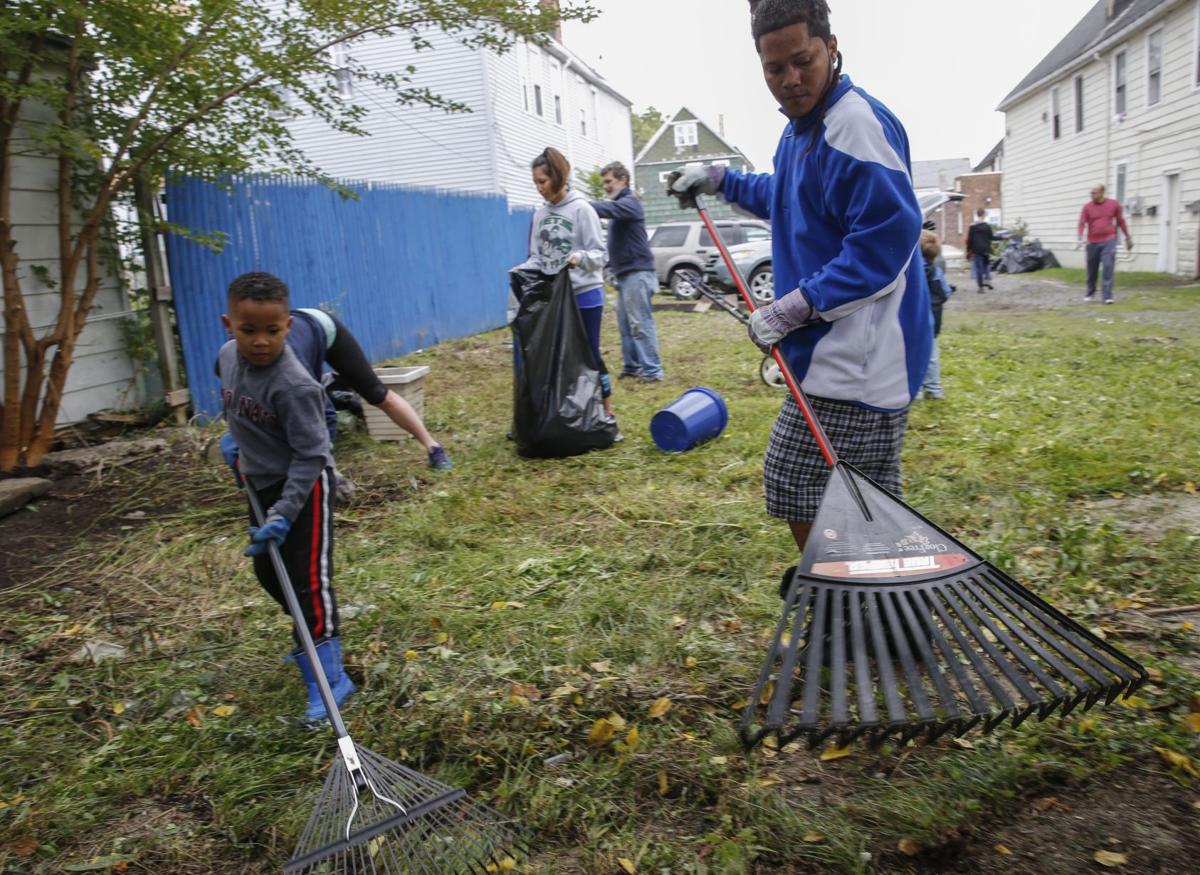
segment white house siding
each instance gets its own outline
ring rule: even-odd
[[[547,145],[560,149],[571,163],[573,173],[584,175],[616,159],[632,169],[632,128],[629,105],[592,80],[590,74],[569,56],[565,59],[544,48],[521,45],[505,55],[489,55],[487,62],[493,92],[498,180],[498,189],[507,195],[512,205],[537,206],[541,201],[531,181],[529,164]],[[532,86],[541,85],[544,111],[538,116]],[[554,96],[563,99],[563,124],[555,121]],[[580,124],[581,110],[587,119],[586,134]],[[528,110],[524,90],[528,91]]]
[[[299,146],[322,170],[336,177],[472,191],[494,191],[494,174],[489,155],[486,86],[479,54],[437,30],[424,34],[433,47],[417,52],[406,37],[369,38],[348,47],[354,62],[380,73],[403,73],[410,63],[416,68],[412,84],[471,107],[470,113],[450,113],[422,106],[401,106],[385,90],[368,82],[354,81],[353,100],[369,110],[360,126],[371,134],[366,138],[335,131],[317,118],[304,118],[291,126]]]
[[[437,30],[424,34],[432,47],[418,52],[404,37],[369,38],[349,47],[354,62],[376,72],[402,72],[410,64],[416,68],[412,83],[469,106],[472,112],[450,114],[417,106],[396,106],[381,88],[355,81],[353,99],[370,111],[360,126],[371,134],[366,138],[335,132],[318,119],[306,118],[291,125],[298,145],[323,170],[334,176],[469,191],[506,193],[513,205],[536,205],[540,200],[530,180],[529,162],[549,144],[561,150],[582,174],[615,159],[632,166],[632,130],[628,104],[596,84],[594,74],[559,48],[532,47],[523,43],[502,54],[469,48]],[[533,85],[541,87],[542,115],[535,112]],[[561,101],[562,123],[555,119],[555,96]],[[587,133],[580,128],[579,110],[586,112]]]
[[[59,311],[58,282],[60,278],[57,215],[57,164],[50,158],[16,155],[13,159],[12,211],[19,277],[30,322],[36,336],[41,337],[55,324]],[[89,318],[78,340],[57,421],[60,426],[81,421],[89,414],[103,409],[126,409],[140,405],[133,363],[127,353],[120,322],[128,317],[128,304],[123,288],[112,273],[106,273],[95,299]],[[22,115],[26,125],[45,121],[44,108],[27,105]],[[55,288],[48,287],[35,275],[35,268],[44,268]],[[79,276],[76,285],[82,289],[85,277]],[[47,368],[55,352],[51,349],[47,361]],[[0,359],[0,380],[3,374],[3,363]],[[22,389],[25,371],[22,367]]]
[[[1015,103],[1006,111],[1005,170],[1002,186],[1006,219],[1026,221],[1033,236],[1040,238],[1067,266],[1084,266],[1084,252],[1075,248],[1078,216],[1092,186],[1103,181],[1110,196],[1118,196],[1117,164],[1126,164],[1124,203],[1127,223],[1136,243],[1132,256],[1123,256],[1122,269],[1161,270],[1190,275],[1200,270],[1197,260],[1200,218],[1185,207],[1200,200],[1200,90],[1195,84],[1200,0],[1186,0],[1168,6],[1164,15],[1112,45],[1077,69],[1065,69],[1062,76]],[[1172,219],[1175,242],[1175,263],[1164,265],[1161,223],[1164,209],[1164,178],[1166,173],[1179,173],[1179,193]],[[1159,104],[1147,106],[1147,34],[1162,27],[1163,31],[1162,94]],[[1123,118],[1115,116],[1114,57],[1123,50],[1127,57],[1126,111]],[[1074,76],[1084,76],[1085,131],[1075,134]],[[1060,88],[1062,136],[1052,139],[1051,88]],[[1153,206],[1159,215],[1148,214]],[[1140,216],[1131,208],[1140,206]]]

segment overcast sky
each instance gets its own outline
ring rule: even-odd
[[[964,157],[977,164],[1004,135],[1003,115],[994,111],[997,104],[1083,16],[1096,0],[1006,0],[1002,3],[971,0],[830,0],[832,29],[845,56],[844,73],[894,111],[908,131],[914,161]],[[760,171],[768,168],[784,123],[766,87],[749,32],[748,4],[742,0],[592,0],[602,15],[590,24],[566,23],[563,41],[632,101],[637,112],[651,105],[668,115],[685,105],[716,129],[719,115],[724,115],[727,139],[746,154]]]

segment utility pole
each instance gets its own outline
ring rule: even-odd
[[[138,177],[133,184],[149,299],[150,316],[164,390],[164,400],[176,425],[187,425],[187,407],[190,401],[190,391],[184,387],[176,354],[176,347],[171,315],[173,292],[168,280],[159,242],[159,235],[155,229],[154,194],[144,175]]]

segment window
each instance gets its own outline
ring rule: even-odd
[[[1084,107],[1083,76],[1078,74],[1074,79],[1073,87],[1074,89],[1074,129],[1075,133],[1081,133],[1084,129]]]
[[[555,117],[556,124],[562,125],[563,121],[562,104],[561,95],[555,95],[554,97]]]
[[[528,112],[530,108],[529,87],[530,72],[529,55],[528,51],[521,50],[516,52],[518,64],[521,95],[524,110]]]
[[[1155,105],[1161,101],[1162,92],[1163,31],[1160,29],[1149,34],[1147,38],[1147,105]]]
[[[1114,195],[1118,203],[1124,204],[1126,198],[1127,180],[1127,164],[1124,162],[1118,162],[1115,168],[1115,176]]]
[[[579,111],[580,130],[581,136],[587,136],[587,115],[585,109],[581,108]]]
[[[1114,63],[1114,112],[1118,115],[1124,115],[1126,111],[1126,53],[1122,51],[1115,56]]]
[[[694,122],[677,123],[674,127],[674,141],[677,148],[697,145],[698,141],[697,124]]]
[[[340,97],[348,99],[353,97],[354,91],[354,79],[350,66],[351,60],[348,48],[344,43],[337,43],[332,48],[332,63],[335,68],[334,72],[337,91]]]
[[[744,234],[739,226],[730,224],[717,224],[717,229],[723,242],[728,246],[735,245],[745,241]],[[713,240],[707,229],[703,229],[701,232],[698,245],[701,247],[710,247],[714,246]]]
[[[538,116],[543,116],[544,114],[542,98],[542,90],[541,85],[536,84],[533,86],[534,98],[534,110]]]
[[[759,225],[748,224],[742,226],[747,242],[765,241],[770,240],[772,235],[770,230]]]
[[[1196,7],[1196,17],[1194,47],[1194,55],[1193,59],[1194,63],[1193,82],[1194,87],[1200,88],[1200,0],[1197,0]]]
[[[1061,134],[1061,121],[1060,110],[1059,89],[1056,87],[1051,89],[1051,110],[1052,132],[1052,138],[1056,140],[1060,138]]]
[[[684,245],[689,227],[685,225],[665,225],[657,227],[648,244],[653,248],[659,248],[676,247]],[[665,177],[670,170],[660,175],[660,180],[665,182]]]

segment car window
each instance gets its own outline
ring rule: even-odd
[[[728,246],[734,245],[745,241],[745,236],[741,228],[735,225],[725,224],[717,224],[717,228],[724,243]],[[710,247],[714,246],[711,236],[705,228],[701,233],[698,246],[703,247]]]
[[[747,242],[763,241],[772,239],[770,230],[758,225],[743,225],[742,228]]]
[[[675,247],[684,245],[687,235],[688,227],[684,225],[665,225],[656,229],[648,244],[653,248]]]

